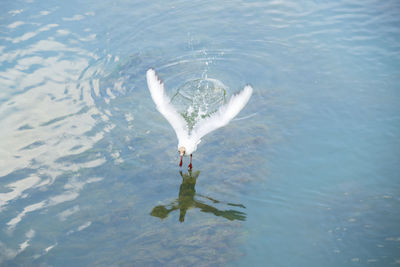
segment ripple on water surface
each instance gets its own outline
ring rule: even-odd
[[[222,264],[239,254],[232,246],[240,236],[240,225],[234,221],[245,219],[242,207],[197,193],[193,186],[192,190],[178,190],[181,177],[178,172],[165,172],[166,168],[176,170],[174,153],[176,144],[168,141],[175,136],[155,111],[144,82],[144,72],[151,64],[164,73],[172,93],[191,78],[215,82],[206,78],[208,67],[217,55],[208,56],[206,50],[190,52],[188,58],[175,57],[165,58],[159,54],[145,51],[123,59],[115,55],[89,52],[83,48],[83,43],[93,41],[96,36],[87,29],[86,35],[79,35],[63,24],[83,21],[94,14],[64,16],[58,23],[37,27],[29,26],[31,31],[18,36],[11,32],[9,42],[20,45],[3,48],[2,61],[8,63],[1,70],[2,82],[9,85],[0,97],[3,104],[0,109],[2,125],[8,125],[0,134],[3,141],[1,153],[2,167],[0,171],[4,188],[0,194],[1,221],[3,221],[0,261],[27,264],[33,262],[51,262],[55,264],[94,263],[90,258],[96,257],[95,264],[106,265],[128,256],[128,262],[144,263],[195,264],[207,259],[209,263]],[[167,205],[175,193],[181,209],[187,209],[185,224],[179,224],[179,212],[172,213],[164,221],[150,216],[151,209],[162,203]],[[88,252],[84,247],[109,243],[110,253],[99,253],[101,246]],[[10,23],[8,28],[12,31],[29,23],[24,21]],[[154,154],[159,154],[158,167],[161,172],[149,169],[146,165],[154,166]],[[176,68],[181,69],[175,76],[167,74],[175,72]],[[161,127],[148,121],[153,118]],[[152,140],[157,140],[158,147],[154,146]],[[120,247],[128,248],[124,253]],[[86,251],[84,256],[80,251]]]
[[[89,7],[84,3],[62,3],[44,8],[35,2],[7,4],[0,17],[2,36],[0,42],[0,177],[0,265],[132,265],[224,265],[230,262],[259,265],[268,263],[272,266],[313,265],[398,264],[398,182],[393,178],[398,171],[395,166],[398,126],[398,60],[399,6],[392,1],[359,3],[339,2],[322,4],[298,2],[232,1],[217,5],[211,1],[196,2],[176,1],[170,5],[156,2],[95,3]],[[249,104],[230,125],[206,137],[195,155],[193,172],[179,172],[175,133],[155,108],[147,89],[145,71],[154,67],[165,83],[167,94],[178,104],[204,103],[203,94],[188,95],[189,88],[198,86],[219,105],[249,82],[255,90]],[[182,112],[197,118],[204,110],[180,106]]]

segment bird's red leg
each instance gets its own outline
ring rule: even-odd
[[[192,168],[192,154],[190,154],[190,163],[188,167],[190,171]]]
[[[184,157],[180,156],[180,161],[179,166],[182,167],[182,158]]]

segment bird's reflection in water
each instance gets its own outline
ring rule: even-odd
[[[160,205],[153,208],[150,215],[163,219],[167,217],[169,213],[176,210],[180,211],[179,221],[182,222],[184,221],[185,215],[188,209],[195,208],[199,208],[203,212],[211,213],[217,216],[221,216],[229,220],[237,220],[244,221],[247,215],[243,212],[230,209],[226,210],[220,210],[212,206],[205,204],[201,200],[195,198],[201,198],[205,200],[209,200],[216,204],[221,202],[212,198],[198,194],[196,193],[195,188],[196,182],[199,175],[201,171],[194,171],[196,172],[189,171],[186,175],[180,171],[180,174],[182,178],[182,183],[180,187],[178,199],[174,200],[170,204],[166,205]],[[242,204],[224,203],[227,205],[236,207],[245,208]]]

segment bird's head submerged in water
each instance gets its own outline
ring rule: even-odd
[[[185,147],[181,146],[181,148],[180,146],[178,150],[180,154],[180,165],[178,166],[182,166],[182,159],[185,154],[186,150]]]

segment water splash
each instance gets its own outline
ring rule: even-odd
[[[190,80],[185,83],[177,90],[176,94],[172,97],[171,101],[178,111],[184,118],[188,124],[189,130],[192,130],[194,126],[199,120],[209,116],[217,110],[225,101],[226,93],[228,89],[222,82],[216,79],[206,78]]]

